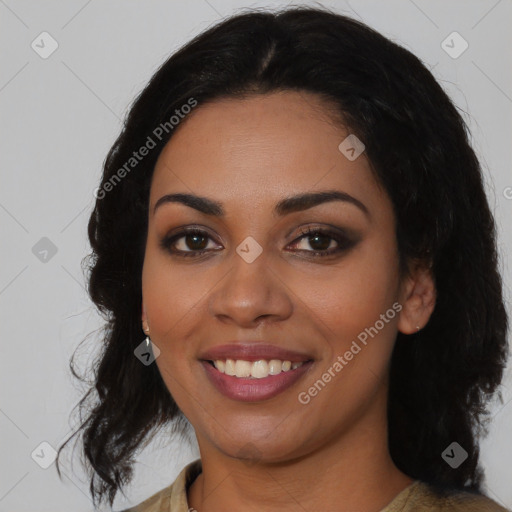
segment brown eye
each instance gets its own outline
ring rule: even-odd
[[[309,246],[315,250],[323,251],[329,249],[334,238],[322,233],[318,233],[313,235],[309,235],[303,239],[308,241]]]
[[[292,243],[292,246],[299,251],[315,256],[327,256],[342,252],[354,246],[357,241],[344,234],[319,228],[307,228],[301,231],[301,236]]]
[[[209,238],[200,234],[187,234],[177,239],[179,240],[183,239],[185,241],[182,245],[186,247],[191,250],[201,250],[205,249],[207,245],[207,239]],[[184,250],[183,247],[178,250]]]
[[[189,257],[199,256],[205,253],[216,249],[216,247],[213,243],[213,247],[208,247],[211,238],[206,231],[195,229],[187,229],[166,237],[161,242],[161,247],[174,255]]]

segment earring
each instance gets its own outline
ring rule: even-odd
[[[420,331],[420,327],[418,326],[416,326],[417,333],[418,332]]]

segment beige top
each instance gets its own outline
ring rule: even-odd
[[[446,498],[439,497],[423,482],[416,480],[402,491],[384,508],[379,512],[439,512],[443,511],[456,512],[511,512],[490,499],[482,495],[477,495],[467,492],[461,492]],[[133,508],[127,509],[122,512],[194,512],[194,509],[190,509],[187,500],[187,492],[188,488],[202,470],[201,460],[197,459],[185,466],[172,485],[167,487]]]

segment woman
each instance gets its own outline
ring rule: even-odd
[[[506,510],[483,494],[478,444],[488,403],[499,386],[506,361],[507,322],[497,265],[494,221],[485,196],[479,163],[468,142],[465,124],[445,93],[417,57],[357,21],[322,10],[303,8],[274,13],[261,12],[238,15],[201,34],[174,55],[158,71],[134,103],[123,130],[108,155],[89,226],[92,249],[90,296],[107,318],[104,353],[96,369],[96,384],[81,404],[91,408],[80,429],[95,502],[112,501],[131,476],[132,455],[161,425],[186,418],[195,430],[201,458],[186,466],[173,484],[131,510],[139,512],[249,510],[415,511],[420,510]]]

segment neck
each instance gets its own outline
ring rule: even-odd
[[[322,446],[296,458],[278,462],[266,462],[262,460],[252,463],[227,456],[198,436],[203,471],[188,489],[188,505],[199,512],[218,512],[228,510],[265,510],[271,512],[336,510],[340,512],[366,511],[378,512],[393,500],[399,493],[414,481],[394,465],[387,448],[387,430],[383,428],[377,429],[376,425],[383,425],[373,417],[358,422],[347,432],[326,442]]]

